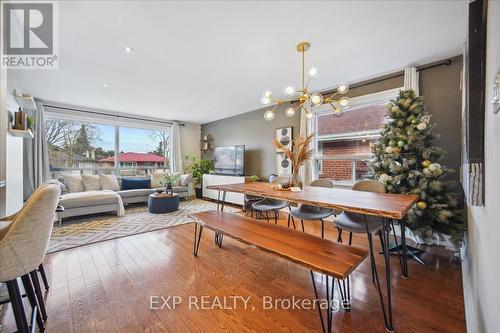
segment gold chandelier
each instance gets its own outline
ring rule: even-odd
[[[285,109],[285,113],[287,117],[293,117],[297,111],[304,110],[307,118],[313,118],[312,108],[324,104],[330,104],[332,108],[333,113],[337,115],[341,114],[345,109],[349,107],[349,99],[346,95],[338,99],[334,99],[339,94],[346,94],[350,88],[346,82],[339,85],[335,93],[330,96],[326,97],[319,92],[311,93],[308,89],[310,81],[317,76],[318,72],[317,67],[311,67],[307,73],[308,77],[306,83],[305,70],[305,53],[310,47],[310,43],[306,41],[298,44],[296,48],[302,54],[302,89],[296,90],[295,85],[286,85],[283,90],[284,99],[280,99],[274,98],[271,90],[265,90],[260,100],[262,105],[275,105],[273,109],[269,110],[264,113],[264,118],[268,121],[273,121],[275,112],[280,105],[291,102],[298,101],[299,105],[295,107],[290,106]],[[295,95],[299,95],[297,100]]]

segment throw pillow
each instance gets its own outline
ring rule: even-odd
[[[63,175],[64,183],[67,187],[69,191],[73,193],[78,192],[83,192],[84,190],[81,177],[80,175]]]
[[[161,188],[162,186],[160,183],[161,178],[162,178],[165,173],[163,172],[156,172],[156,171],[151,174],[151,188]]]
[[[188,174],[181,175],[179,179],[179,185],[182,186],[188,186],[188,184],[192,181],[193,177],[192,173],[188,173]]]
[[[120,190],[120,186],[118,181],[115,175],[99,175],[99,180],[102,190],[107,190],[118,191]]]
[[[100,178],[99,175],[82,175],[82,180],[83,186],[85,191],[98,191],[102,189],[100,182]]]
[[[69,191],[65,184],[58,180],[54,179],[50,179],[43,184],[51,184],[58,185],[60,187],[61,193],[62,194],[68,193]]]
[[[139,179],[127,178],[123,178],[122,181],[122,190],[142,189],[146,189],[151,188],[151,179]]]

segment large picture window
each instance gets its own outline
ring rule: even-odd
[[[46,129],[51,177],[56,178],[63,174],[115,174],[121,176],[146,176],[156,169],[170,169],[170,160],[172,147],[170,129],[164,130],[98,124],[91,121],[82,121],[78,122],[48,117],[46,124]]]
[[[385,106],[390,99],[397,95],[397,89],[350,99],[351,107],[338,116],[334,114],[327,108],[317,111],[313,120],[313,128],[316,133],[314,150],[315,178],[332,179],[336,184],[345,185],[351,185],[356,181],[368,177],[368,160],[372,157],[370,144],[377,140],[380,129],[386,120],[386,111]]]

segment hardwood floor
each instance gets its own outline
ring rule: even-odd
[[[225,238],[222,250],[215,246],[213,232],[205,229],[197,259],[192,256],[194,227],[192,223],[171,228],[95,244],[48,255],[44,263],[51,287],[45,295],[48,313],[47,332],[321,332],[317,309],[282,309],[288,304],[282,303],[279,309],[263,309],[263,296],[270,296],[274,299],[313,299],[314,295],[308,269],[250,246]],[[422,257],[429,265],[423,267],[410,259],[409,264],[410,278],[402,279],[397,256],[391,256],[393,290],[394,324],[396,332],[466,332],[460,265],[449,263],[450,252],[432,248]],[[352,310],[349,314],[341,311],[334,314],[334,332],[385,332],[375,287],[372,283],[369,262],[367,259],[352,275]],[[237,309],[189,310],[189,296],[209,296],[211,304],[214,299],[233,295],[250,297],[248,309],[244,309],[244,301],[236,302]],[[174,309],[150,309],[150,296],[181,296],[183,301]],[[4,306],[0,312],[0,333],[16,331],[10,306]],[[306,232],[320,235],[320,222],[305,222]],[[336,239],[338,232],[328,223],[325,229],[327,238]],[[354,236],[353,244],[367,248],[366,236]],[[383,257],[377,255],[377,265],[383,279]],[[286,225],[286,217],[283,213],[279,222]],[[325,282],[318,273],[316,280]],[[376,240],[375,245],[380,250],[380,244]],[[164,305],[161,299],[156,307]]]

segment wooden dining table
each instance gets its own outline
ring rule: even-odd
[[[243,183],[207,186],[207,189],[218,190],[218,209],[223,210],[225,202],[226,193],[231,192],[286,201],[297,204],[304,204],[347,212],[362,214],[366,219],[366,216],[376,216],[381,218],[384,223],[383,239],[385,244],[389,244],[389,231],[394,220],[399,221],[401,228],[401,248],[403,254],[400,258],[402,274],[408,276],[406,253],[406,245],[405,232],[406,228],[405,217],[408,212],[419,199],[418,195],[407,195],[384,193],[377,193],[336,188],[329,188],[306,186],[299,192],[275,189],[274,184],[262,182]],[[383,297],[375,266],[374,273],[378,290],[386,327],[389,331],[393,331],[392,318],[392,306],[391,283],[389,252],[388,246],[383,246],[386,279],[387,299],[387,309]]]

